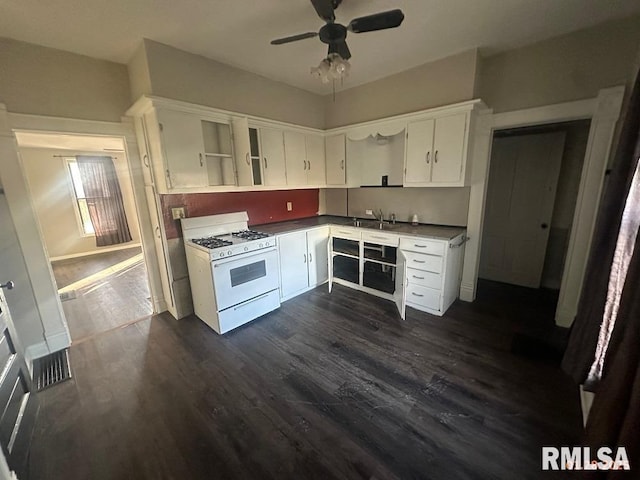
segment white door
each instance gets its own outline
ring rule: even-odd
[[[264,185],[271,186],[286,185],[287,182],[286,177],[284,146],[283,131],[270,128],[260,128],[260,145],[263,165]]]
[[[158,110],[158,120],[160,127],[165,160],[169,175],[171,188],[192,187],[201,187],[208,185],[207,171],[205,167],[204,148],[201,119],[197,115],[169,110]]]
[[[323,136],[309,134],[305,136],[306,146],[307,176],[307,184],[312,185],[322,185],[326,184],[325,162],[325,142]]]
[[[442,183],[455,183],[461,181],[461,177],[467,117],[467,113],[461,113],[442,117],[436,119],[434,132],[433,161],[431,177],[431,182],[435,184]]]
[[[309,286],[316,286],[328,280],[329,273],[328,268],[328,253],[329,227],[312,230],[307,232],[308,270]]]
[[[346,139],[344,134],[337,135],[331,136],[325,138],[326,164],[326,181],[327,185],[345,185],[346,181]]]
[[[405,319],[406,305],[406,259],[404,254],[399,248],[397,252],[395,285],[394,298],[396,304],[400,315],[403,320]]]
[[[539,288],[544,261],[564,145],[564,132],[495,138],[493,142],[482,243],[479,277],[527,287]]]
[[[303,134],[296,132],[284,131],[284,141],[287,177],[287,185],[298,186],[307,184],[307,166],[305,136]]]
[[[251,150],[250,145],[248,121],[246,117],[236,117],[232,119],[233,141],[233,155],[236,166],[237,178],[237,184],[240,186],[249,186],[253,185],[253,173],[251,159]]]
[[[288,298],[305,289],[309,286],[308,279],[308,255],[305,231],[284,235],[278,237],[278,247],[280,256],[281,292],[281,298]]]
[[[433,152],[434,119],[427,120],[413,122],[408,125],[408,129],[406,151],[405,184],[424,184],[430,182]]]

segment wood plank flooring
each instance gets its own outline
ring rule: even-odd
[[[177,322],[166,313],[98,336],[70,348],[74,379],[42,392],[40,413],[31,454],[30,479],[450,479],[518,479],[559,478],[540,470],[540,446],[576,444],[581,423],[577,391],[555,365],[511,353],[516,319],[487,308],[488,299],[472,305],[457,301],[443,318],[409,310],[406,322],[399,319],[393,303],[339,286],[329,295],[325,285],[283,304],[281,308],[225,336],[218,336],[194,316]]]
[[[72,339],[75,343],[150,315],[153,311],[151,303],[146,270],[144,262],[140,261],[128,267],[101,277],[74,290],[72,297],[62,302],[63,308]],[[133,248],[52,263],[53,272],[59,289],[73,284],[142,253],[140,246]]]

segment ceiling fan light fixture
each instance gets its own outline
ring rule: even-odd
[[[349,74],[351,66],[349,62],[336,53],[330,53],[327,57],[323,59],[317,67],[311,67],[311,74],[319,78],[324,85],[332,81],[345,79]]]

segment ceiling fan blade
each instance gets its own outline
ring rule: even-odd
[[[335,20],[334,9],[334,0],[311,0],[311,4],[312,3],[319,17],[328,22],[332,22]]]
[[[396,9],[353,19],[346,28],[350,31],[356,33],[361,33],[398,27],[404,19],[404,14],[400,9]]]
[[[343,40],[336,42],[330,42],[329,47],[328,54],[335,53],[339,54],[342,59],[347,60],[351,58],[351,54],[349,49],[346,43],[347,42]]]
[[[270,43],[273,45],[278,45],[292,42],[305,39],[312,38],[318,36],[318,32],[309,32],[272,40]]]

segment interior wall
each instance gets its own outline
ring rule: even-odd
[[[633,78],[630,70],[640,46],[640,15],[624,19],[613,21],[527,46],[484,58],[480,70],[478,90],[479,95],[495,113],[596,97],[600,89],[620,85],[630,86]]]
[[[332,128],[386,117],[464,101],[474,98],[475,83],[479,60],[477,50],[472,50],[428,63],[369,83],[344,90],[336,91],[335,102],[332,95],[328,95],[323,98],[325,109],[325,128]]]
[[[0,37],[0,102],[5,104],[9,112],[95,120],[118,121],[130,105],[129,83],[126,65],[115,63],[54,49]]]
[[[324,128],[324,97],[249,72],[159,43],[145,39],[144,46],[149,72],[151,90],[147,92],[137,83],[132,85],[132,91],[144,93],[233,111],[316,128]]]
[[[470,189],[468,187],[454,188],[392,188],[378,187],[370,188],[362,187],[347,189],[329,189],[325,190],[326,206],[326,213],[332,215],[346,215],[350,217],[373,218],[365,213],[367,209],[377,211],[382,209],[385,219],[389,218],[391,213],[395,213],[397,220],[401,222],[409,222],[415,213],[420,223],[454,226],[466,226],[468,213]]]
[[[103,152],[82,152],[52,149],[30,148],[20,148],[26,178],[39,222],[48,254],[51,258],[80,254],[92,254],[111,247],[96,247],[95,236],[86,236],[81,233],[75,213],[76,205],[71,180],[65,159],[57,156],[62,155],[72,157],[79,154],[110,155]],[[123,197],[123,201],[132,238],[131,244],[140,243],[140,235],[130,176],[125,153],[112,154]]]

